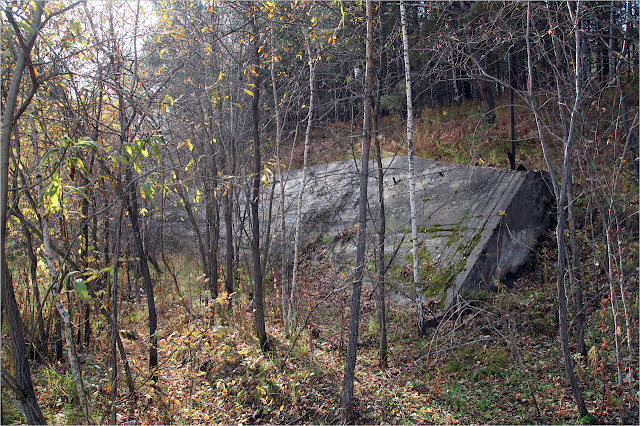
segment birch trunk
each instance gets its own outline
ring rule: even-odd
[[[419,266],[417,224],[417,216],[415,200],[415,173],[413,143],[413,109],[412,96],[411,73],[409,54],[409,43],[407,29],[406,8],[404,0],[400,0],[400,8],[403,44],[403,50],[406,86],[407,116],[407,144],[409,168],[409,191],[412,239],[413,275],[417,313],[418,334],[422,337],[426,334],[426,330],[424,316],[424,308],[422,298],[422,285],[420,281],[419,270]]]

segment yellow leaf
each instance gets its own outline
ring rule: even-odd
[[[255,94],[251,91],[245,88],[243,90],[249,95],[253,97],[254,95]]]
[[[499,210],[499,213],[497,213],[501,216],[506,216],[506,212],[503,210]]]

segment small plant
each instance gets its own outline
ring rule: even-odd
[[[369,336],[373,336],[378,334],[380,327],[377,315],[372,315],[369,319],[368,323],[367,324],[367,333]]]

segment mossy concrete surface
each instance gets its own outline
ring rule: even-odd
[[[519,172],[499,169],[439,164],[430,160],[415,158],[417,211],[420,265],[424,291],[423,298],[434,316],[449,308],[461,290],[490,290],[514,277],[527,260],[532,246],[549,227],[551,194],[543,172]],[[348,273],[355,255],[356,233],[359,193],[359,166],[353,161],[343,161],[309,167],[302,205],[302,236],[322,235],[327,247],[321,253],[338,268]],[[387,262],[397,250],[388,274],[392,302],[409,303],[414,300],[412,268],[408,157],[394,157],[383,159],[386,224],[386,250]],[[367,225],[369,257],[373,258],[375,235],[378,225],[378,173],[375,163],[370,162],[368,198],[370,209]],[[287,178],[285,189],[285,218],[288,229],[292,231],[295,224],[297,199],[302,183],[302,170],[291,170]],[[275,179],[274,211],[280,206],[280,183]],[[275,248],[283,246],[276,235]],[[288,239],[284,246],[291,248],[292,241]]]

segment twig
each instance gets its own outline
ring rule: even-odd
[[[310,309],[305,318],[303,325],[298,332],[295,337],[288,351],[285,355],[282,361],[280,368],[284,368],[284,367],[289,356],[295,346],[300,335],[304,329],[305,329],[311,315],[319,305],[325,301],[334,293],[347,287],[346,283],[345,285],[335,288],[327,294],[324,298],[319,301]]]

